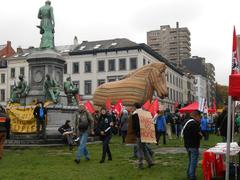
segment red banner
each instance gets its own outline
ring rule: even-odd
[[[148,111],[151,106],[151,104],[149,100],[148,99],[142,107],[143,109]]]
[[[123,108],[122,99],[120,99],[114,106],[114,110],[117,115],[119,116],[121,113]]]
[[[94,107],[93,106],[90,102],[91,101],[87,101],[85,104],[85,108],[91,113],[94,113],[95,111]]]
[[[238,53],[237,42],[237,38],[235,29],[235,25],[234,28],[233,33],[233,37],[232,52],[232,74],[238,74],[239,72],[239,64]]]
[[[152,102],[150,109],[149,107],[149,112],[151,112],[152,116],[156,116],[155,115],[159,109],[158,99],[155,99],[153,103]]]
[[[105,105],[107,110],[110,111],[111,109],[111,104],[110,99],[107,99],[106,101],[106,105]]]

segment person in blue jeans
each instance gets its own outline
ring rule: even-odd
[[[74,160],[78,165],[80,162],[81,156],[83,156],[84,155],[86,160],[90,160],[90,157],[86,146],[88,138],[88,133],[89,129],[92,134],[94,134],[93,130],[94,122],[93,118],[90,113],[86,110],[84,105],[82,104],[79,105],[79,110],[76,115],[75,124],[75,134],[79,136],[79,144],[77,152],[76,159]]]
[[[204,113],[203,118],[201,120],[201,126],[200,124],[202,135],[203,133],[204,140],[208,140],[209,138],[209,131],[208,124],[209,120],[206,113]]]
[[[159,111],[156,113],[158,113],[157,117],[155,130],[156,132],[156,137],[157,145],[159,144],[160,136],[163,135],[163,144],[166,144],[166,119],[163,111]]]
[[[188,154],[188,159],[187,176],[189,180],[196,180],[196,171],[199,155],[200,139],[201,141],[202,135],[200,130],[201,112],[198,110],[196,110],[191,113],[191,119],[188,120],[185,124],[182,130],[182,132],[184,140],[184,145]]]

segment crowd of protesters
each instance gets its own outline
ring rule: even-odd
[[[94,113],[89,113],[84,105],[85,104],[80,104],[73,123],[71,127],[71,121],[67,120],[58,130],[62,135],[68,144],[70,150],[73,150],[73,145],[78,144],[75,163],[80,164],[80,162],[83,157],[88,161],[90,160],[90,155],[87,148],[88,135],[98,136],[102,142],[102,154],[99,163],[105,163],[107,157],[107,161],[113,161],[113,155],[110,146],[110,142],[113,135],[117,135],[121,136],[122,144],[126,143],[127,132],[130,126],[132,129],[136,138],[136,143],[133,148],[133,157],[139,160],[138,167],[143,170],[143,160],[145,159],[149,168],[154,165],[153,158],[153,152],[149,144],[141,142],[140,127],[138,110],[145,111],[140,104],[135,103],[133,107],[127,109],[123,107],[121,114],[119,114],[112,109],[108,110],[104,107]],[[187,170],[187,175],[189,179],[196,179],[195,173],[199,154],[198,150],[200,145],[200,139],[202,138],[207,141],[210,133],[215,133],[223,137],[223,141],[226,141],[227,123],[227,108],[225,107],[222,113],[217,116],[209,116],[208,114],[195,111],[191,114],[187,113],[181,113],[176,109],[174,113],[171,113],[170,109],[162,110],[158,110],[155,115],[153,113],[152,123],[154,124],[156,136],[156,145],[165,145],[174,138],[178,139],[178,138],[183,137],[184,141],[184,145],[187,151],[189,159],[189,162]],[[34,115],[37,120],[37,135],[40,136],[40,131],[44,139],[46,138],[45,129],[46,129],[45,118],[47,113],[45,108],[43,107],[43,103],[39,102],[34,111]],[[3,107],[0,111],[0,116],[4,118],[4,121],[0,121],[0,159],[2,158],[3,144],[6,137],[9,138],[10,122]],[[236,126],[235,130],[239,132],[240,126],[240,115],[237,115],[236,120]],[[128,123],[131,116],[131,124]]]

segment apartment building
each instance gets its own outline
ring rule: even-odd
[[[175,28],[171,28],[170,25],[166,25],[160,26],[160,30],[155,30],[147,32],[147,43],[152,49],[160,54],[178,67],[182,66],[182,59],[190,58],[191,54],[191,53],[190,32],[187,27],[179,27],[179,23],[177,22]]]

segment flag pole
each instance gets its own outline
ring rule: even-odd
[[[226,159],[226,169],[225,180],[229,180],[229,170],[230,154],[230,145],[231,129],[231,115],[232,101],[232,97],[230,96],[228,96],[228,109],[227,116],[228,114],[227,119],[227,144]]]
[[[234,142],[234,138],[235,126],[235,102],[236,101],[232,100],[232,112],[231,113],[232,117],[231,121],[232,119],[231,123],[232,121],[232,126],[230,127],[232,127],[231,142]]]

